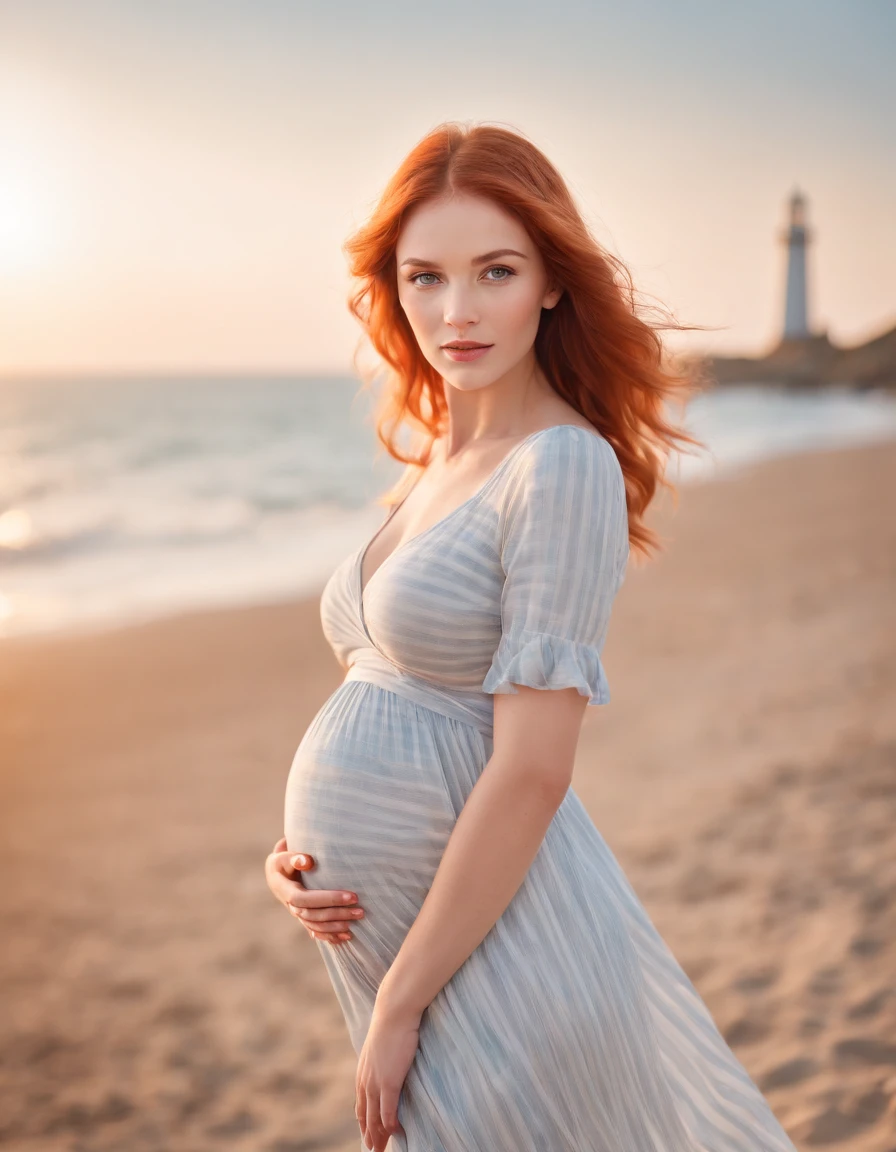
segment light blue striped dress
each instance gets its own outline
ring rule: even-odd
[[[392,552],[360,591],[363,547],[337,567],[321,596],[321,617],[326,638],[349,672],[312,721],[296,751],[285,792],[285,833],[290,850],[312,853],[317,867],[302,875],[307,887],[355,890],[366,913],[343,945],[318,942],[356,1051],[363,1045],[377,989],[421,907],[458,814],[493,751],[493,693],[515,693],[514,683],[541,689],[574,687],[597,706],[611,699],[601,656],[614,598],[624,578],[629,549],[623,474],[610,442],[578,424],[544,428],[517,443],[473,497]],[[761,1093],[725,1042],[697,992],[659,934],[573,789],[567,791],[523,884],[489,934],[428,1007],[422,1018],[418,1051],[402,1091],[398,1114],[407,1138],[391,1137],[391,1152],[796,1152]]]

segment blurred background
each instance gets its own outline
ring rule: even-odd
[[[356,1149],[352,1050],[316,946],[266,892],[262,862],[280,833],[285,775],[303,731],[342,675],[320,632],[317,599],[329,572],[380,523],[375,498],[399,472],[379,449],[351,358],[361,333],[345,308],[349,287],[342,247],[407,151],[444,119],[497,122],[525,133],[561,170],[597,240],[626,262],[641,293],[706,331],[669,335],[670,350],[708,362],[717,385],[692,401],[683,421],[708,449],[669,463],[680,501],[658,498],[652,523],[667,545],[654,564],[629,572],[605,652],[614,700],[584,731],[575,786],[728,1038],[798,1144],[890,1152],[896,1145],[896,823],[896,527],[891,506],[896,474],[896,139],[893,128],[896,9],[888,0],[760,0],[748,5],[575,2],[341,3],[0,0],[0,797],[2,808],[0,1146],[24,1150]]]

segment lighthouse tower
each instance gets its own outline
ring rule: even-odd
[[[796,188],[790,197],[790,217],[789,226],[780,237],[787,246],[788,254],[785,309],[783,336],[784,341],[805,339],[812,336],[808,321],[806,251],[811,235],[806,222],[806,199]]]

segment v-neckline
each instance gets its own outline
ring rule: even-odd
[[[557,428],[570,427],[587,429],[577,424],[561,424],[539,429],[523,438],[509,450],[478,489],[468,498],[427,528],[397,545],[378,566],[368,579],[366,585],[362,585],[363,561],[370,547],[410,496],[422,478],[422,474],[401,501],[393,507],[375,532],[361,547],[358,552],[355,567],[356,576],[355,583],[362,626],[367,632],[363,612],[364,595],[385,566],[400,552],[443,525],[482,496],[503,469],[522,447],[537,436]]]

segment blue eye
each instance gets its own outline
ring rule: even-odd
[[[508,274],[497,279],[492,280],[493,283],[499,283],[507,280],[516,275],[514,270],[505,266],[491,266],[485,272],[499,271]],[[416,284],[421,287],[426,288],[434,286],[432,283],[418,283],[420,277],[427,276],[437,277],[435,273],[429,272],[420,272],[408,277],[408,282]]]

